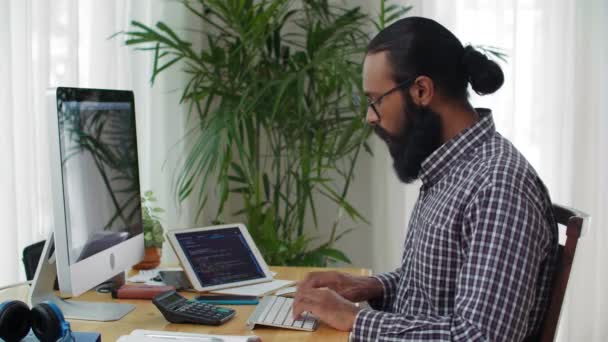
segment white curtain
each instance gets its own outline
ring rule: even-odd
[[[498,131],[511,140],[533,165],[549,189],[553,201],[583,210],[592,216],[592,222],[579,243],[558,335],[558,341],[608,341],[608,269],[606,261],[608,257],[608,214],[608,104],[608,0],[569,1],[565,0],[526,0],[504,1],[474,0],[401,0],[400,3],[415,6],[410,14],[433,18],[451,30],[465,44],[498,46],[508,54],[508,63],[502,64],[506,83],[496,94],[484,97],[472,96],[471,101],[476,106],[492,108]],[[377,154],[371,167],[370,179],[375,185],[370,202],[372,217],[371,239],[373,247],[371,266],[377,271],[389,270],[398,264],[407,222],[420,185],[403,186],[388,178],[395,178],[383,145],[376,143]],[[366,8],[376,8],[376,3],[362,2]]]
[[[21,259],[22,247],[45,238],[52,227],[47,145],[45,92],[48,87],[65,86],[134,90],[137,119],[140,169],[140,180],[143,190],[153,190],[166,210],[165,222],[172,227],[184,226],[191,221],[191,211],[188,204],[178,210],[171,191],[174,157],[182,154],[182,147],[176,144],[185,131],[185,118],[183,106],[179,106],[180,87],[183,81],[179,72],[160,76],[152,89],[149,82],[153,56],[149,53],[136,52],[124,46],[121,37],[109,39],[112,34],[129,29],[130,20],[136,20],[152,25],[162,19],[186,37],[197,21],[178,2],[153,0],[143,1],[103,0],[0,0],[0,106],[0,286],[25,279]]]

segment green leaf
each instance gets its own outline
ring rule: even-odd
[[[263,180],[264,192],[266,201],[270,201],[270,196],[271,198],[270,191],[270,181],[268,176],[265,172],[263,175]]]
[[[364,222],[370,224],[351,204],[346,201],[330,187],[325,184],[322,184],[323,190],[320,191],[321,194],[332,200],[343,208],[353,220],[360,220]]]
[[[244,171],[240,165],[235,162],[231,162],[230,164],[231,168],[236,174],[238,178],[244,180],[247,178]]]
[[[154,75],[153,73],[152,83],[154,82],[154,78],[164,70],[168,68],[172,65],[181,60],[183,58],[180,56],[178,56],[166,63],[159,67],[157,66],[155,66]]]
[[[229,190],[230,192],[235,193],[249,194],[251,193],[249,187],[241,187],[237,188],[233,188]]]
[[[335,260],[344,262],[350,264],[352,263],[350,259],[341,251],[333,248],[322,248],[324,249],[320,249],[320,253],[325,256],[331,258]]]

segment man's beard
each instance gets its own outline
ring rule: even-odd
[[[405,183],[410,183],[418,179],[422,164],[425,159],[441,145],[441,120],[439,114],[428,109],[414,104],[409,94],[406,94],[406,108],[407,118],[399,136],[394,136],[389,133],[378,125],[373,126],[375,133],[383,140],[387,143],[391,155],[393,159],[393,166],[400,180]]]

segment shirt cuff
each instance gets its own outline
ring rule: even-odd
[[[368,303],[373,309],[383,311],[390,311],[388,307],[392,304],[391,295],[391,280],[385,277],[381,274],[371,276],[371,277],[378,280],[382,286],[382,295],[376,298],[368,300]]]
[[[349,341],[357,342],[360,341],[375,341],[380,332],[381,327],[386,313],[368,309],[363,309],[358,312],[351,332],[349,337]]]

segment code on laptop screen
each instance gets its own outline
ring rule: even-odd
[[[175,234],[176,238],[199,281],[203,287],[259,279],[265,276],[263,271],[255,258],[244,237],[238,227]]]

